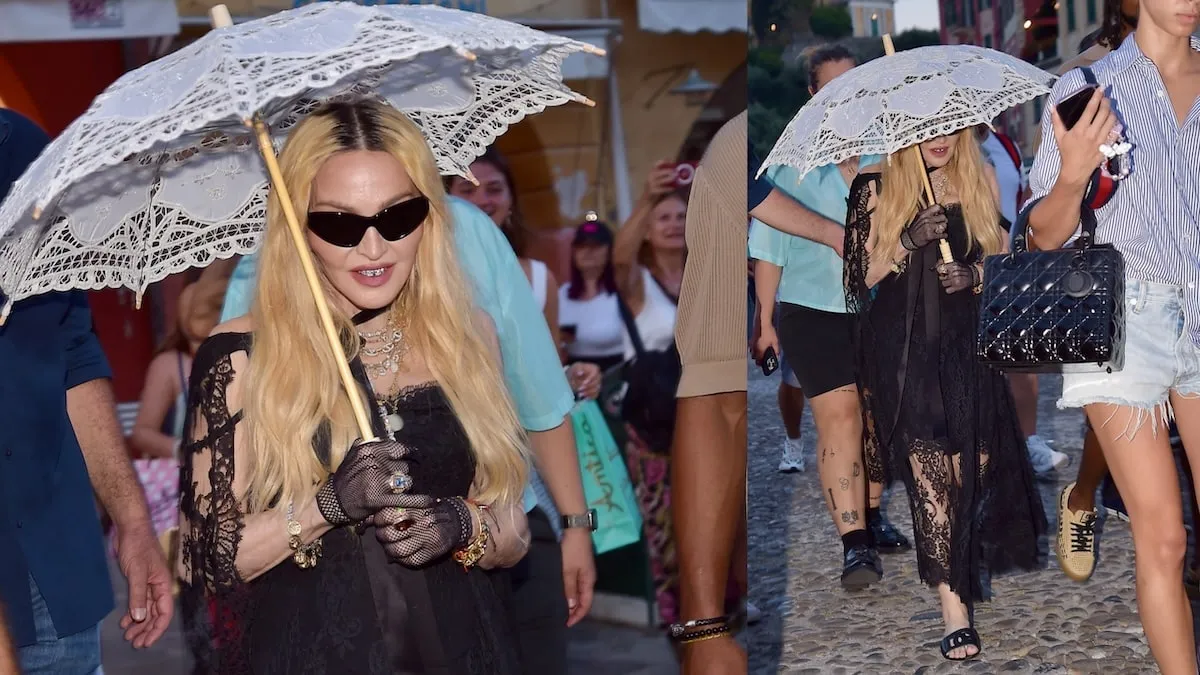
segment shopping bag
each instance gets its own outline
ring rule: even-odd
[[[641,539],[642,521],[636,497],[621,453],[609,429],[599,405],[595,401],[587,400],[578,403],[571,414],[582,475],[585,497],[589,507],[596,510],[597,530],[592,534],[596,555],[635,543]]]

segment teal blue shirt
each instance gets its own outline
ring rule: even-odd
[[[487,215],[466,201],[450,196],[447,200],[461,266],[473,284],[476,305],[490,316],[495,325],[504,363],[505,379],[523,426],[530,431],[546,431],[562,425],[575,404],[574,396],[566,379],[543,314],[534,297],[528,279],[504,236]],[[247,313],[252,299],[256,272],[256,255],[244,256],[235,269],[225,296],[222,322]],[[524,497],[526,510],[532,510],[538,503],[532,487],[527,487]]]
[[[843,262],[832,248],[804,238],[787,234],[754,220],[749,237],[749,257],[767,262],[783,269],[777,296],[779,301],[828,312],[846,313],[843,285]],[[766,173],[775,187],[816,213],[838,223],[845,223],[850,189],[836,164],[829,164],[810,171],[801,181],[797,181],[797,169],[787,166],[771,166]],[[859,161],[860,168],[883,161],[880,156],[864,156]]]

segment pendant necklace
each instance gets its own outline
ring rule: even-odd
[[[388,404],[395,396],[397,376],[401,369],[401,364],[408,351],[408,345],[404,337],[404,333],[393,312],[388,318],[386,326],[382,330],[359,333],[361,344],[361,355],[367,357],[383,357],[378,361],[370,363],[362,361],[369,378],[380,379],[391,376],[391,383],[384,398],[377,397],[377,409],[385,424],[389,436],[403,429],[403,419],[394,408],[390,410]]]

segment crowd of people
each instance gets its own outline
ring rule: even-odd
[[[594,599],[596,515],[587,502],[572,417],[585,402],[599,403],[636,495],[657,616],[688,675],[746,672],[746,657],[733,635],[746,619],[746,350],[767,370],[780,361],[779,409],[786,429],[779,471],[807,470],[799,418],[811,409],[820,489],[842,547],[840,586],[851,592],[879,586],[883,555],[915,551],[919,575],[939,600],[944,627],[940,654],[953,661],[975,658],[985,648],[972,611],[988,594],[985,576],[1038,567],[1038,538],[1051,528],[1034,477],[1063,470],[1068,458],[1037,434],[1037,379],[984,366],[974,353],[985,258],[1010,252],[1014,237],[1043,252],[1067,246],[1091,217],[1098,241],[1116,247],[1125,263],[1124,365],[1116,370],[1064,374],[1060,409],[1083,409],[1088,431],[1077,479],[1062,489],[1055,521],[1057,562],[1070,579],[1086,580],[1096,567],[1098,504],[1132,524],[1139,608],[1152,655],[1165,674],[1197,672],[1189,593],[1200,576],[1185,569],[1187,538],[1173,448],[1200,449],[1200,103],[1200,8],[1195,0],[1108,0],[1102,29],[1053,87],[1027,187],[1019,150],[1005,135],[978,125],[920,143],[913,152],[853,158],[800,175],[779,165],[757,179],[742,111],[717,133],[687,190],[670,162],[654,165],[627,220],[614,228],[593,214],[576,225],[561,281],[528,243],[545,224],[525,222],[509,162],[492,148],[470,165],[475,181],[443,177],[420,129],[396,109],[368,100],[326,103],[292,127],[278,159],[291,204],[271,193],[260,252],[189,275],[161,346],[148,367],[137,418],[127,439],[116,418],[109,369],[81,291],[17,302],[0,335],[0,356],[14,385],[0,388],[3,416],[0,534],[13,543],[0,558],[4,624],[0,672],[100,673],[99,624],[113,607],[102,527],[131,593],[119,625],[134,648],[154,645],[178,612],[197,672],[282,673],[331,669],[367,673],[555,674],[567,672],[569,628],[587,617]],[[0,109],[0,197],[49,141],[28,118]],[[299,215],[348,364],[325,336],[284,218],[289,208]],[[857,66],[853,54],[835,45],[808,57],[812,94]],[[912,541],[883,516],[888,490],[905,492],[913,521]],[[1100,85],[1070,127],[1055,108],[1091,81]],[[1133,147],[1133,170],[1117,171],[1104,149],[1119,141]],[[361,438],[355,400],[365,408],[373,437]],[[340,374],[348,367],[361,399],[346,397]]]
[[[984,576],[1038,567],[1038,539],[1048,525],[1033,477],[1063,469],[1068,458],[1037,435],[1037,383],[1035,375],[1003,372],[980,364],[975,352],[985,257],[1010,252],[1010,238],[1020,236],[1038,250],[1055,250],[1073,242],[1086,216],[1094,214],[1097,242],[1113,245],[1125,260],[1125,367],[1064,375],[1060,409],[1083,408],[1088,429],[1078,478],[1060,492],[1055,536],[1058,564],[1069,578],[1084,582],[1096,568],[1097,489],[1108,513],[1131,522],[1136,553],[1138,602],[1152,655],[1164,673],[1197,672],[1189,599],[1196,574],[1184,571],[1187,540],[1172,446],[1200,447],[1191,431],[1200,351],[1195,285],[1200,263],[1196,242],[1200,182],[1200,42],[1193,35],[1200,21],[1194,0],[1113,0],[1106,4],[1103,28],[1080,45],[1081,57],[1065,65],[1050,97],[1028,186],[1023,185],[1021,155],[1010,139],[984,126],[923,142],[918,153],[856,158],[812,171],[798,181],[791,167],[770,166],[766,176],[775,187],[819,215],[846,227],[841,239],[826,226],[804,233],[754,221],[749,236],[753,298],[751,351],[760,362],[772,353],[782,358],[779,406],[787,432],[780,471],[804,471],[798,423],[805,399],[813,412],[821,490],[844,546],[842,585],[850,591],[866,587],[884,575],[877,554],[908,547],[877,514],[882,486],[899,477],[910,502],[920,578],[938,592],[945,629],[940,652],[951,661],[974,658],[984,647],[971,610],[985,596]],[[809,58],[812,92],[855,65],[852,54],[836,46],[816,50]],[[1097,80],[1099,84],[1075,126],[1065,124],[1055,106]],[[1102,147],[1124,143],[1133,146],[1133,171],[1121,171]],[[935,205],[923,203],[922,171],[929,176]],[[1117,183],[1115,193],[1088,188],[1101,179]],[[937,248],[948,241],[953,261],[944,261]]]
[[[4,348],[49,333],[66,352],[67,409],[53,422],[64,447],[52,457],[23,450],[4,478],[19,476],[67,516],[86,522],[91,488],[97,491],[111,552],[130,582],[130,610],[122,625],[136,648],[152,645],[165,631],[177,606],[197,672],[295,672],[305,663],[353,660],[353,672],[567,673],[568,629],[590,613],[596,576],[592,539],[597,517],[585,500],[571,416],[579,401],[599,401],[621,449],[644,522],[644,541],[661,630],[678,619],[680,586],[671,525],[670,454],[673,420],[631,415],[626,397],[673,407],[678,374],[674,322],[686,258],[685,224],[688,198],[669,162],[657,162],[629,219],[617,230],[591,215],[574,229],[567,278],[560,283],[545,262],[528,256],[528,242],[538,226],[524,221],[515,180],[505,157],[491,148],[469,167],[476,180],[438,177],[432,154],[414,125],[391,107],[369,102],[329,104],[293,128],[279,159],[332,309],[372,417],[375,439],[358,439],[351,408],[340,392],[335,354],[323,343],[315,303],[292,291],[302,285],[278,196],[272,196],[260,252],[186,273],[164,338],[148,367],[136,419],[124,439],[114,413],[106,360],[92,332],[86,297],[79,293],[19,303],[4,335]],[[93,550],[88,526],[66,538],[86,572],[67,581],[55,570],[64,537],[48,537],[18,514],[3,523],[31,542],[4,571],[5,608],[22,672],[91,672],[100,666],[99,623],[112,604],[103,552]],[[5,142],[4,176],[15,180],[48,140],[16,112],[1,111],[24,145]],[[627,371],[643,351],[666,355],[667,386],[641,391]],[[58,484],[47,469],[72,470],[70,484]],[[75,401],[82,390],[100,398]]]

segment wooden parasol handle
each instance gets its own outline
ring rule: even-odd
[[[266,124],[261,118],[256,116],[250,123],[256,137],[259,149],[267,168],[271,185],[279,199],[298,255],[317,309],[323,329],[333,352],[341,380],[348,396],[359,431],[361,440],[374,440],[374,435],[357,382],[354,378],[335,326],[303,232],[299,225],[289,192],[284,182]],[[223,28],[233,25],[226,5],[216,5],[209,11],[213,28]]]
[[[930,206],[937,203],[919,145],[912,145],[907,151],[915,153],[922,169],[921,174],[926,196],[926,201]],[[947,240],[944,238],[939,240],[939,249],[943,264],[953,262],[953,255]],[[894,45],[889,33],[882,36],[886,56],[895,54]]]
[[[347,393],[359,430],[361,439],[373,439],[374,435],[360,393],[358,385],[351,372],[346,355],[336,329],[303,232],[299,225],[290,196],[282,177],[266,125],[261,118],[256,117],[252,123],[261,154],[266,164],[270,177],[272,189],[276,191],[307,281],[318,311],[322,326],[333,352],[340,376]]]

